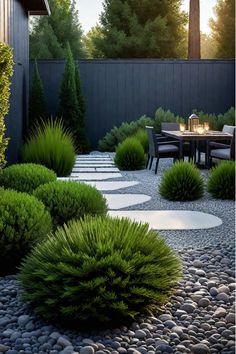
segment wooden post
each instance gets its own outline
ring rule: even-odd
[[[189,30],[188,51],[188,59],[197,59],[195,60],[201,59],[200,38],[200,5],[199,0],[190,0],[189,19]]]

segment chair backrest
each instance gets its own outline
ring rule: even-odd
[[[235,126],[225,125],[224,124],[222,131],[224,133],[232,134],[233,135],[235,131]]]
[[[230,133],[234,136],[233,137],[231,141],[230,148],[230,158],[233,160],[235,160],[235,133],[236,127],[232,127],[234,128],[232,133]]]
[[[162,122],[161,125],[161,130],[164,131],[162,130],[169,131],[179,131],[180,127],[179,128],[179,123],[171,122]]]
[[[154,133],[154,128],[150,126],[146,126],[145,129],[146,127],[148,137],[149,147],[149,155],[152,156],[156,156],[158,152],[158,145],[156,140],[155,131]]]

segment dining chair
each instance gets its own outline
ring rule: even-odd
[[[211,142],[209,145],[209,160],[211,166],[212,164],[212,160],[213,158],[217,159],[226,160],[235,160],[235,133],[236,127],[232,126],[228,126],[227,127],[227,132],[231,134],[232,134],[233,137],[232,138],[230,144],[226,144],[214,142]],[[229,127],[231,128],[229,129],[228,127]]]
[[[178,141],[170,141],[165,138],[167,137],[161,137],[156,135],[154,131],[154,128],[150,126],[146,126],[146,128],[148,136],[149,147],[148,154],[148,158],[146,166],[147,169],[149,164],[149,169],[151,169],[154,157],[155,159],[156,157],[155,175],[157,172],[158,166],[160,158],[168,158],[179,159],[180,154],[179,143]]]
[[[184,142],[183,147],[183,156],[189,157],[188,158],[189,162],[193,157],[195,161],[194,155],[195,157],[195,148],[194,150],[190,142]],[[180,124],[175,122],[162,122],[161,125],[161,131],[179,131],[180,129]],[[169,139],[171,139],[170,137]]]

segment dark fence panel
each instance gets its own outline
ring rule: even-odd
[[[87,129],[92,145],[96,148],[97,141],[115,125],[119,125],[124,121],[130,121],[135,120],[144,114],[153,116],[158,106],[170,110],[177,114],[188,117],[194,108],[210,113],[223,113],[234,104],[235,88],[234,81],[235,61],[225,61],[203,60],[199,61],[149,60],[83,60],[79,62],[81,74],[82,87],[86,102],[87,115],[86,119]],[[39,69],[48,101],[50,114],[56,115],[57,110],[60,85],[64,69],[64,61],[39,61]]]

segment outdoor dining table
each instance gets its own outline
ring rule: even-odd
[[[206,143],[206,151],[205,164],[205,168],[209,168],[209,142],[212,141],[229,141],[234,137],[230,134],[221,132],[222,131],[208,131],[207,133],[201,134],[200,134],[196,132],[191,132],[187,130],[183,132],[179,131],[167,131],[163,130],[161,133],[167,137],[175,138],[174,139],[179,141],[180,145],[180,159],[184,158],[183,157],[183,146],[184,142],[190,142],[191,144],[192,152],[192,156],[195,156],[196,150],[196,142],[201,141],[205,141]]]

